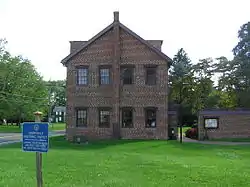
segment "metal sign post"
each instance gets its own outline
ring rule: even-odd
[[[180,143],[184,142],[183,141],[183,128],[181,123],[180,125]]]
[[[42,113],[40,112],[35,112],[35,122],[24,122],[23,125],[23,131],[22,129],[23,138],[22,145],[23,151],[28,152],[36,152],[36,169],[37,187],[41,187],[43,186],[42,167],[42,153],[44,153],[48,152],[49,141],[48,124],[49,123],[42,123],[41,121],[41,117]]]

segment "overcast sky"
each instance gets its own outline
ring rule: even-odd
[[[232,57],[232,48],[237,44],[237,32],[242,24],[250,20],[250,0],[161,0],[148,1],[132,0],[91,0],[87,1],[79,0],[0,0],[0,19],[1,23],[0,38],[5,38],[9,41],[8,50],[15,55],[22,55],[31,60],[39,72],[43,75],[46,80],[50,79],[65,79],[66,73],[66,69],[60,63],[61,59],[68,55],[69,51],[69,40],[88,40],[113,21],[113,11],[120,11],[120,21],[139,35],[145,39],[159,39],[164,40],[162,49],[165,54],[172,58],[180,48],[184,48],[194,63],[202,58],[211,57],[215,58],[223,55],[231,59]]]

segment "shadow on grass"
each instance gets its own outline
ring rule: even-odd
[[[237,150],[248,149],[249,146],[232,146],[214,145],[210,145],[195,143],[185,143],[185,142],[181,144],[180,142],[172,140],[166,141],[168,140],[112,140],[105,140],[91,141],[87,144],[82,143],[80,144],[72,143],[65,140],[65,136],[58,136],[56,137],[51,137],[50,140],[49,145],[50,143],[50,149],[54,150],[56,149],[61,150],[68,149],[84,151],[85,150],[96,150],[114,146],[127,144],[140,143],[145,143],[149,142],[151,143],[142,147],[138,146],[139,147],[134,150],[142,149],[146,150],[149,149],[156,148],[168,151],[169,148],[174,149],[178,149],[185,152],[186,151],[212,151],[217,149],[232,150]],[[17,148],[21,150],[21,143],[13,143],[15,144],[1,145],[0,149],[15,149]]]

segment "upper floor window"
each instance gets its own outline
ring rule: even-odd
[[[146,67],[146,84],[149,85],[155,85],[156,83],[156,67]]]
[[[100,79],[100,84],[103,85],[110,84],[110,67],[101,67],[99,71]]]
[[[88,67],[80,67],[78,68],[77,69],[77,84],[80,85],[87,85],[88,83]]]
[[[79,127],[86,127],[87,125],[87,109],[77,109],[76,112],[76,126]]]
[[[131,108],[122,108],[122,127],[125,128],[133,127],[133,109]]]
[[[132,67],[122,67],[121,70],[121,74],[123,82],[123,84],[133,84],[133,78],[134,68]]]
[[[157,109],[155,108],[146,108],[145,111],[145,121],[146,127],[150,127],[152,128],[156,127],[156,113]]]

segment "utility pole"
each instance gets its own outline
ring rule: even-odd
[[[48,121],[50,125],[51,111],[51,87],[49,87],[48,96],[49,103],[48,104]],[[52,127],[53,129],[53,123],[51,123]]]

